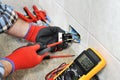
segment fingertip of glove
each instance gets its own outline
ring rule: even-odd
[[[33,45],[32,47],[36,50],[40,49],[40,44],[36,43],[38,44]]]

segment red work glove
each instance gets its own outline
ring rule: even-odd
[[[52,27],[40,26],[30,25],[30,27],[27,34],[26,33],[25,39],[32,42],[39,42],[45,45],[51,44],[57,42],[58,42],[58,34],[59,32],[63,32],[64,33],[65,31],[58,27]],[[32,14],[27,7],[24,7],[25,12],[27,13],[28,17],[26,17],[22,14],[18,12],[17,13],[19,17],[20,18],[27,22],[31,23],[32,22],[37,22],[39,20],[43,21],[48,24],[48,20],[50,23],[50,19],[49,19],[44,11],[40,10],[34,5],[33,6],[33,7],[35,15]],[[52,48],[52,52],[59,51],[57,50],[62,50],[68,47],[68,44],[63,42],[63,43]]]
[[[13,67],[12,72],[16,70],[24,69],[31,68],[39,64],[40,64],[44,57],[48,55],[48,53],[42,54],[43,55],[39,55],[35,52],[39,49],[40,49],[40,45],[38,44],[35,45],[22,47],[17,49],[11,54],[4,58],[1,59],[9,61],[12,65],[12,69]]]
[[[65,31],[58,27],[50,27],[40,26],[36,26],[31,24],[28,32],[25,37],[26,40],[33,42],[39,42],[43,44],[44,45],[52,44],[53,43],[58,42],[58,33],[60,32],[65,33]],[[63,42],[64,43],[58,44],[60,45],[55,46],[52,48],[52,52],[59,51],[57,50],[62,50],[68,47],[68,44]]]

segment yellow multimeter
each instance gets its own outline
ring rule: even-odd
[[[101,54],[92,48],[88,48],[88,49],[83,51],[76,59],[67,66],[66,67],[66,68],[61,71],[58,75],[54,77],[54,80],[89,80],[96,74],[105,66],[106,62],[104,58],[103,58]]]

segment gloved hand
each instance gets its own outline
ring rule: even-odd
[[[47,53],[40,55],[37,54],[36,51],[41,48],[39,44],[34,44],[36,45],[22,47],[17,49],[11,54],[4,58],[1,59],[9,61],[12,65],[12,69],[13,67],[12,72],[16,70],[24,69],[31,68],[41,63],[44,57],[48,55],[48,53]]]
[[[50,27],[40,26],[36,26],[31,24],[30,27],[29,31],[28,32],[25,37],[26,40],[33,42],[39,42],[43,44],[44,45],[52,44],[53,43],[58,42],[58,33],[60,32],[65,33],[65,31],[58,27],[53,27],[55,26]],[[56,46],[52,47],[52,52],[59,51],[57,50],[62,50],[68,47],[68,44],[64,42]]]
[[[45,45],[51,44],[57,42],[58,42],[58,33],[60,32],[65,33],[65,31],[58,27],[53,27],[55,26],[50,27],[42,26],[38,26],[31,23],[32,22],[37,22],[39,20],[43,21],[47,23],[46,21],[47,19],[49,20],[47,17],[46,13],[44,11],[40,10],[34,5],[33,6],[33,7],[35,15],[34,15],[29,11],[27,7],[24,7],[25,12],[27,13],[28,17],[26,17],[22,14],[18,12],[17,13],[19,17],[20,18],[24,20],[25,21],[30,23],[30,27],[27,34],[26,33],[25,39],[32,42],[39,42]],[[52,47],[52,52],[59,51],[57,50],[62,50],[68,47],[68,44],[64,42],[62,44]]]

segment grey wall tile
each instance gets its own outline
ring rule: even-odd
[[[58,0],[55,1],[60,5],[68,12],[69,12],[69,15],[70,13],[72,17],[73,15],[74,19],[78,20],[76,21],[79,22],[83,27],[88,28],[89,24],[90,16],[89,17],[90,13],[90,9],[89,11],[90,4],[90,0],[73,0],[75,1],[71,0],[67,1],[69,0],[62,0],[60,1]]]
[[[120,59],[120,53],[119,55],[120,47],[118,44],[120,44],[120,35],[119,37],[120,30],[120,26],[119,28],[120,24],[120,1],[118,0],[105,0],[107,1],[101,0],[93,0],[91,1],[90,12],[90,24],[88,28],[88,30],[102,45],[109,51],[110,51],[111,54],[119,59]]]

